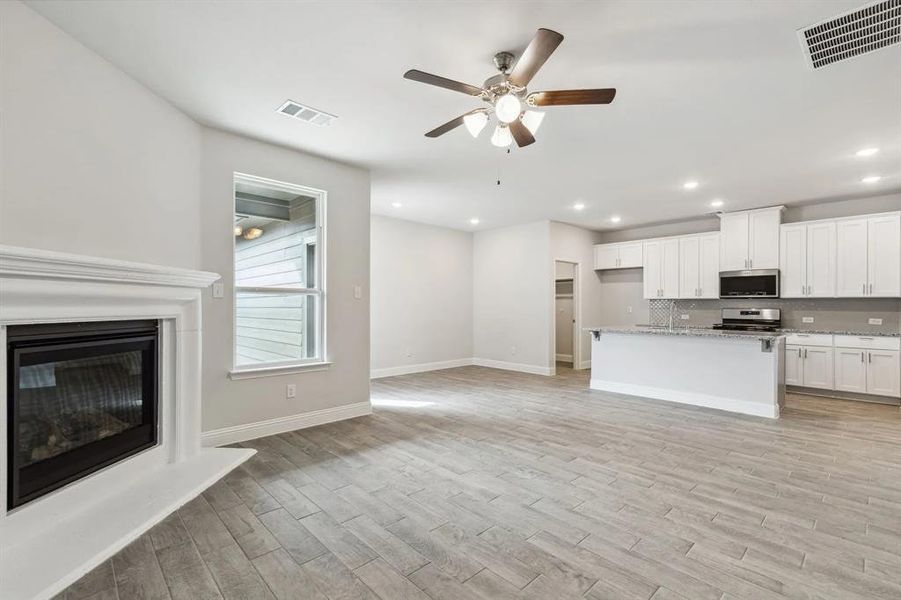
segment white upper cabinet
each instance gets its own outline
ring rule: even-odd
[[[665,239],[662,243],[662,281],[661,283],[663,292],[662,297],[671,299],[679,297],[679,239]]]
[[[721,216],[721,225],[720,268],[724,271],[742,270],[748,268],[749,241],[748,234],[748,213],[729,213]]]
[[[901,213],[892,213],[858,218],[836,220],[836,297],[901,297]]]
[[[679,239],[679,298],[719,298],[719,234],[713,233],[694,236],[686,236]]]
[[[878,297],[894,297],[901,296],[901,213],[870,217],[868,221],[868,282],[867,295]]]
[[[643,242],[635,242],[604,244],[599,244],[594,246],[594,269],[599,270],[626,268],[637,268],[642,267],[642,250]]]
[[[653,240],[644,242],[643,249],[643,297],[646,299],[658,299],[662,297],[662,250],[663,242],[660,240]]]
[[[720,270],[727,271],[753,269],[774,269],[779,267],[779,241],[782,206],[764,209],[724,214],[720,215],[721,220],[720,243]]]
[[[836,288],[836,224],[831,221],[812,223],[800,223],[781,226],[780,237],[780,249],[781,297],[834,297]]]
[[[748,252],[749,264],[748,268],[755,269],[779,269],[779,229],[781,222],[781,207],[779,208],[754,211],[749,212]]]
[[[794,224],[790,225],[782,225],[780,235],[780,253],[781,297],[801,297],[806,294],[807,276],[806,264],[807,260],[807,226],[803,224]]]

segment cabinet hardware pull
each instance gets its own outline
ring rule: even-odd
[[[801,358],[802,350],[799,346],[798,351],[798,357]]]
[[[866,283],[862,284],[862,291],[863,295],[866,295]]]
[[[869,285],[869,294],[872,295],[873,291],[873,285],[871,282]]]
[[[868,362],[871,363],[872,363],[872,353],[868,352],[867,354],[868,358]]]
[[[804,351],[804,359],[808,358],[807,357],[808,351],[807,353],[807,348],[805,348]]]
[[[861,363],[864,363],[864,352],[861,352],[860,355],[861,359]]]

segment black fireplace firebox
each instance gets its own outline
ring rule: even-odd
[[[154,320],[12,325],[7,329],[8,391],[8,509],[15,508],[111,464],[155,445],[158,440],[159,322]]]

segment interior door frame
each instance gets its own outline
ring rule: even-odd
[[[574,370],[582,369],[582,346],[580,333],[582,328],[582,306],[580,290],[581,286],[581,261],[564,258],[554,258],[552,273],[551,300],[550,322],[551,326],[551,358],[551,373],[556,375],[556,264],[559,262],[573,265],[573,344],[572,353]]]

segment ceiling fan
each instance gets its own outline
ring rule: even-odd
[[[544,117],[544,113],[528,109],[537,107],[596,104],[610,104],[616,95],[615,88],[528,92],[527,86],[538,71],[564,39],[562,35],[552,30],[540,28],[510,71],[514,55],[509,52],[499,52],[494,57],[494,64],[501,73],[486,80],[481,87],[460,82],[414,69],[407,71],[403,78],[444,88],[480,98],[490,106],[472,110],[426,133],[426,137],[436,138],[463,124],[475,138],[488,123],[490,114],[494,113],[498,122],[491,139],[492,144],[499,147],[507,147],[515,140],[520,148],[536,142],[534,136]]]

